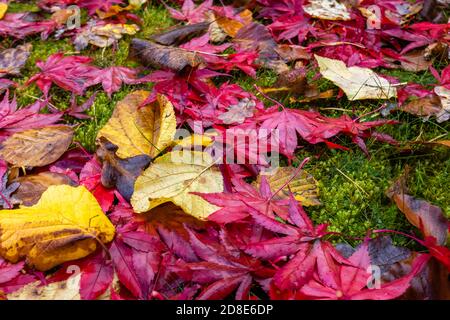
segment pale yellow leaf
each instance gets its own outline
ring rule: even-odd
[[[389,99],[397,96],[397,90],[389,81],[381,77],[370,69],[355,66],[347,67],[343,61],[322,57],[315,54],[315,58],[319,65],[320,71],[323,77],[331,81],[343,90],[349,100],[376,99]]]
[[[117,155],[121,158],[127,158],[145,154],[153,158],[173,142],[176,130],[176,120],[173,106],[169,100],[163,95],[158,95],[156,102],[150,105],[142,106],[141,105],[149,95],[149,91],[135,91],[127,96],[117,104],[112,116],[107,123],[99,132],[97,138],[104,137],[112,143],[118,146]]]
[[[323,19],[328,20],[350,20],[351,16],[349,11],[346,6],[335,0],[309,0],[307,5],[304,5],[303,8],[306,13],[315,18]]]
[[[222,175],[209,154],[202,152],[192,151],[175,151],[166,154],[156,159],[143,173],[136,181],[134,193],[131,199],[131,203],[135,211],[139,213],[145,212],[165,202],[172,202],[180,207],[187,213],[199,219],[206,219],[210,214],[219,209],[219,208],[202,199],[201,197],[189,193],[193,192],[206,193],[222,192],[224,187]]]
[[[0,256],[14,263],[25,257],[29,265],[43,271],[48,270],[64,262],[82,258],[95,251],[100,242],[105,244],[113,240],[115,228],[103,212],[94,196],[83,186],[73,187],[67,185],[50,186],[43,194],[37,205],[11,210],[0,210]]]

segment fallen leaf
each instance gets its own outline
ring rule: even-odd
[[[88,26],[84,28],[82,32],[78,33],[74,41],[74,44],[77,51],[80,51],[84,49],[90,44],[98,47],[103,48],[113,45],[115,43],[123,37],[123,35],[134,35],[139,29],[138,25],[132,24],[113,24],[109,23],[104,25],[98,25]]]
[[[279,167],[273,172],[263,176],[265,176],[272,192],[280,191],[273,197],[279,199],[289,199],[291,192],[295,199],[300,202],[304,206],[309,206],[320,205],[318,183],[311,174],[303,170],[299,171],[294,167]],[[261,180],[261,174],[256,181],[256,185],[259,187]]]
[[[243,98],[245,99],[240,100],[238,104],[228,106],[228,110],[217,117],[225,124],[230,124],[237,123],[242,124],[246,118],[253,116],[255,109],[256,105],[255,101],[251,100],[247,98]]]
[[[220,28],[229,36],[234,38],[240,29],[244,27],[245,25],[249,25],[253,21],[252,17],[252,13],[249,9],[245,9],[237,15],[240,19],[240,20],[228,18],[229,17],[215,15],[215,19]]]
[[[122,101],[120,101],[117,105],[111,117],[104,127],[100,130],[97,136],[97,140],[103,137],[118,147],[117,156],[124,159],[140,155],[146,155],[154,158],[170,144],[174,138],[176,129],[176,121],[175,114],[172,103],[163,95],[158,95],[156,102],[145,106],[141,106],[143,102],[149,97],[149,91],[136,91],[126,96]]]
[[[431,65],[432,65],[432,61],[426,59],[424,50],[419,50],[415,51],[412,51],[404,55],[403,58],[406,60],[401,60],[401,66],[404,70],[412,72],[416,72],[428,70]]]
[[[4,16],[8,8],[8,4],[6,3],[2,3],[4,2],[0,3],[0,18],[1,20]]]
[[[100,138],[97,152],[97,156],[102,163],[101,184],[107,188],[116,188],[123,197],[128,201],[129,201],[133,193],[135,180],[141,173],[143,169],[147,167],[151,160],[151,158],[147,155],[143,154],[123,159],[119,158],[116,154],[117,146],[108,141],[104,138]]]
[[[1,181],[0,186],[0,205],[2,208],[9,209],[13,208],[14,204],[18,204],[18,201],[12,194],[16,191],[19,186],[19,183],[15,182],[8,184],[8,167],[6,162],[0,159],[0,177]]]
[[[328,20],[350,20],[351,18],[349,10],[344,5],[339,2],[335,0],[309,0],[307,5],[303,6],[304,11],[311,16],[316,18]]]
[[[15,133],[4,141],[1,146],[0,152],[0,156],[9,163],[19,167],[41,167],[52,163],[59,159],[67,150],[72,142],[73,134],[73,128],[61,125],[55,126],[45,127],[41,129],[31,129]]]
[[[20,75],[20,71],[24,66],[27,60],[31,53],[32,47],[31,43],[25,43],[27,44],[20,45],[14,48],[6,49],[0,52],[0,78],[8,74],[16,76]]]
[[[31,206],[37,203],[41,197],[42,194],[47,190],[49,186],[56,185],[62,185],[62,184],[74,186],[76,185],[68,176],[60,173],[48,172],[41,172],[41,173],[19,177],[13,180],[13,183],[19,183],[20,185],[16,191],[15,190],[14,196],[20,203],[26,206]]]
[[[415,115],[427,117],[432,116],[436,116],[440,113],[442,109],[439,98],[434,95],[430,97],[425,97],[417,99],[412,100],[409,102],[399,107],[399,110],[410,113]]]
[[[130,58],[131,58],[140,62],[147,67],[152,67],[158,69],[165,68],[177,71],[181,71],[187,67],[193,68],[198,66],[203,63],[203,60],[199,54],[181,48],[166,46],[135,38],[131,41],[129,52]]]
[[[345,92],[348,99],[352,101],[366,99],[389,99],[397,96],[397,91],[388,80],[384,79],[368,68],[364,68],[353,66],[348,68],[343,61],[321,57],[315,54],[315,57],[319,65],[320,71],[323,77],[333,82]]]
[[[450,90],[443,86],[438,86],[434,88],[435,93],[438,95],[441,101],[442,110],[440,110],[438,114],[436,116],[438,124],[439,123],[446,121],[450,118]]]
[[[162,33],[156,34],[151,36],[151,40],[159,44],[167,46],[172,45],[179,45],[187,42],[193,38],[198,37],[202,35],[207,32],[210,23],[204,22],[200,22],[202,23],[191,24],[178,27],[169,30]]]
[[[404,213],[409,222],[421,230],[425,237],[431,236],[436,239],[438,245],[443,245],[447,242],[448,225],[448,221],[445,217],[443,210],[437,206],[433,205],[426,201],[419,199],[407,194],[408,192],[406,184],[406,180],[409,170],[410,169],[406,169],[405,173],[398,179],[394,183],[388,190],[387,194],[396,204],[400,211]]]
[[[134,210],[139,213],[145,212],[165,202],[172,202],[180,207],[187,213],[199,219],[206,219],[210,214],[220,209],[198,196],[190,193],[192,192],[205,193],[223,192],[223,179],[219,169],[215,165],[210,155],[203,152],[191,152],[175,151],[166,154],[156,159],[143,173],[136,181],[135,188],[131,201]]]
[[[78,259],[86,256],[94,251],[99,243],[103,244],[112,241],[115,231],[114,227],[102,211],[98,203],[91,193],[84,186],[74,187],[66,185],[51,186],[45,191],[37,204],[33,206],[10,210],[0,210],[0,255],[14,263],[25,257],[27,264],[41,271],[46,271],[64,262]]]

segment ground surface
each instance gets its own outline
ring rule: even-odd
[[[405,113],[396,113],[388,117],[400,121],[399,125],[381,127],[380,131],[390,134],[401,143],[399,147],[382,144],[369,139],[367,143],[371,157],[367,158],[356,146],[344,138],[337,142],[350,148],[349,152],[327,149],[308,145],[297,153],[300,160],[309,155],[314,159],[305,167],[320,183],[320,198],[323,206],[306,208],[316,222],[330,222],[333,231],[343,232],[350,237],[361,237],[369,229],[392,229],[406,231],[411,231],[411,226],[404,217],[385,195],[385,191],[393,180],[400,175],[406,163],[412,166],[409,184],[412,195],[429,201],[443,208],[445,213],[450,214],[450,200],[448,196],[448,189],[450,160],[448,149],[442,148],[422,149],[412,154],[403,155],[399,151],[406,141],[441,139],[448,139],[449,123],[437,124],[434,119],[425,120]],[[138,86],[125,86],[110,99],[103,91],[99,92],[89,113],[94,120],[81,120],[76,131],[76,140],[89,150],[94,151],[96,133],[108,120],[116,103]],[[13,79],[23,84],[30,76],[38,71],[35,62],[46,58],[56,52],[74,52],[74,47],[68,39],[58,40],[50,39],[43,41],[36,37],[32,37],[25,40],[33,43],[33,52],[23,71],[24,77]],[[120,41],[117,48],[95,49],[85,49],[82,54],[95,58],[94,64],[103,67],[115,65],[136,66],[137,64],[127,59],[130,36]],[[380,106],[382,102],[350,102],[344,98],[337,100],[327,100],[321,107],[319,111],[327,116],[338,116],[344,113],[354,116],[360,116]],[[176,23],[169,15],[166,8],[151,6],[138,12],[144,23],[138,37],[145,38]],[[382,73],[393,75],[404,81],[412,81],[423,84],[432,83],[434,79],[429,72],[412,73],[404,71],[382,70]],[[19,105],[28,105],[41,95],[39,89],[33,85],[17,92]],[[63,109],[69,105],[70,95],[54,85],[50,92],[53,102],[58,108]],[[265,71],[259,71],[256,82],[260,86],[270,86],[275,80],[275,75]],[[233,74],[234,80],[248,90],[252,91],[255,80],[237,72]],[[37,9],[34,5],[11,3],[8,12],[32,11]],[[298,105],[289,103],[289,97],[280,100],[289,107],[308,108],[306,104]],[[397,242],[404,245],[413,245],[405,238],[395,238]],[[326,80],[320,80],[320,87],[333,86]],[[89,88],[87,98],[99,88]],[[367,118],[380,116],[374,114]],[[341,239],[352,242],[349,238]]]

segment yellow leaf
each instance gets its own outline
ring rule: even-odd
[[[140,106],[149,95],[149,91],[137,91],[128,95],[121,101],[117,105],[112,116],[107,123],[99,132],[97,138],[104,137],[112,143],[118,146],[117,155],[121,158],[128,158],[143,154],[148,155],[153,158],[172,143],[175,135],[176,127],[176,120],[174,110],[170,101],[164,95],[158,95],[157,102],[141,107]]]
[[[5,3],[0,3],[0,18],[1,20],[4,16],[8,8],[8,5]]]
[[[223,31],[231,37],[235,37],[239,30],[244,27],[244,26],[249,24],[252,23],[252,13],[250,10],[246,9],[239,14],[241,21],[236,20],[221,16],[217,16],[216,19],[217,24],[218,24]]]
[[[177,147],[184,149],[188,149],[201,146],[206,147],[211,145],[214,141],[211,136],[209,136],[205,134],[200,135],[198,134],[193,134],[191,135],[175,141],[174,144]]]
[[[95,251],[98,242],[105,243],[112,241],[115,231],[114,227],[102,211],[96,199],[84,186],[74,187],[65,185],[50,186],[43,194],[37,205],[11,210],[0,210],[0,255],[14,263],[26,257],[28,264],[42,271],[48,270],[64,262],[82,258]]]
[[[389,99],[397,96],[396,88],[386,79],[381,77],[371,70],[367,68],[363,68],[355,66],[347,68],[347,67],[343,61],[322,57],[315,55],[315,58],[319,65],[320,71],[323,77],[331,81],[345,92],[349,100],[376,99]]]
[[[223,192],[223,179],[219,170],[215,165],[210,155],[204,152],[188,151],[175,151],[166,154],[156,159],[143,173],[135,182],[135,189],[131,201],[134,211],[140,213],[148,211],[165,202],[172,202],[180,207],[187,213],[199,219],[206,219],[210,214],[219,209],[191,192],[210,193],[219,192]]]
[[[328,20],[350,20],[351,17],[349,12],[345,5],[342,4],[335,0],[309,0],[307,5],[303,6],[305,12],[311,16],[315,18],[323,19]]]
[[[282,198],[288,198],[291,192],[292,192],[296,200],[300,202],[304,206],[309,206],[320,205],[318,184],[312,175],[303,170],[302,170],[295,176],[294,176],[298,168],[290,167],[279,167],[272,173],[265,176],[271,188],[271,192],[277,192],[280,188],[284,188],[277,193],[275,197]],[[261,178],[259,175],[256,183],[259,188]]]

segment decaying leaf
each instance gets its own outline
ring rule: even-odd
[[[436,116],[438,124],[439,123],[446,121],[450,118],[450,89],[448,89],[443,86],[437,86],[439,87],[435,87],[434,91],[439,97],[441,101],[442,110],[440,110],[438,114]]]
[[[426,59],[424,50],[419,50],[415,51],[412,51],[404,55],[403,58],[406,60],[401,61],[401,66],[404,70],[412,72],[416,72],[428,70],[428,68],[432,65],[432,61]]]
[[[148,211],[165,202],[172,202],[180,207],[187,213],[199,219],[206,219],[210,214],[219,209],[200,197],[190,192],[209,193],[222,192],[224,187],[222,175],[209,154],[202,152],[191,152],[175,151],[166,154],[156,159],[143,173],[136,181],[135,188],[131,201],[134,211],[140,213]]]
[[[153,35],[152,34],[151,39],[159,44],[167,46],[172,45],[178,45],[186,42],[195,37],[203,35],[208,29],[210,23],[204,22],[199,23],[186,25],[179,27],[174,28],[159,34]]]
[[[151,159],[148,155],[142,154],[124,159],[120,159],[116,154],[118,147],[105,139],[106,138],[100,138],[97,152],[97,156],[102,163],[102,170],[101,181],[103,186],[107,188],[116,188],[123,197],[128,201],[129,201],[133,193],[135,180],[141,173],[143,169],[147,167],[151,160]]]
[[[187,67],[196,67],[203,63],[203,59],[196,53],[181,48],[166,46],[135,38],[131,42],[129,51],[130,58],[140,61],[142,64],[148,67],[152,67],[157,69],[166,68],[176,71],[181,71]]]
[[[388,189],[387,194],[396,204],[400,211],[404,213],[409,222],[421,230],[425,236],[431,236],[436,238],[438,244],[441,245],[445,244],[447,240],[448,223],[441,208],[431,204],[425,200],[417,199],[412,196],[407,194],[408,192],[406,181],[409,169],[407,169],[405,173]]]
[[[52,282],[52,283],[45,285],[40,281],[33,282],[24,286],[21,289],[7,295],[7,300],[80,300],[80,280],[82,275],[79,273],[76,274],[63,281]],[[96,299],[98,300],[111,300],[111,293],[109,289]]]
[[[315,57],[319,65],[320,71],[323,76],[334,83],[345,92],[349,100],[376,99],[389,99],[397,96],[397,90],[389,81],[379,76],[369,68],[363,68],[355,66],[348,68],[343,61],[321,57],[315,54]]]
[[[42,194],[47,190],[49,186],[54,185],[62,185],[62,184],[74,186],[76,185],[68,176],[60,173],[50,172],[41,172],[41,173],[19,177],[13,180],[13,183],[17,183],[20,184],[17,190],[14,194],[14,197],[22,204],[26,206],[31,206],[37,203],[41,197]]]
[[[51,126],[40,129],[31,129],[16,133],[11,136],[2,143],[0,151],[0,157],[12,165],[19,167],[27,167],[25,166],[38,167],[45,166],[58,160],[61,156],[69,147],[72,142],[73,134],[73,128],[66,126],[61,125],[57,126]]]
[[[97,26],[98,25],[89,26],[77,35],[74,41],[75,47],[78,51],[85,49],[89,44],[102,48],[107,47],[115,43],[125,35],[134,35],[139,29],[138,25],[132,24],[109,24],[111,23],[103,25]]]
[[[141,106],[149,95],[149,91],[135,91],[127,96],[117,104],[112,116],[107,123],[99,132],[97,138],[104,137],[118,147],[117,154],[120,158],[127,158],[142,155],[147,155],[153,158],[166,148],[170,144],[174,138],[176,129],[176,122],[175,113],[171,102],[164,95],[157,95],[157,101],[149,105]]]
[[[433,116],[437,116],[442,110],[439,98],[436,96],[429,97],[424,97],[419,99],[415,99],[399,107],[400,110],[406,112],[416,115],[426,117]]]
[[[84,186],[74,187],[67,185],[59,185],[51,186],[45,191],[37,204],[33,206],[10,210],[0,210],[0,255],[6,259],[14,263],[25,257],[28,265],[42,271],[48,270],[64,262],[82,258],[95,251],[99,243],[107,243],[113,240],[115,228],[104,214],[95,198]]]
[[[31,53],[32,47],[31,43],[25,43],[27,44],[20,45],[14,48],[6,49],[0,52],[0,78],[4,76],[9,74],[14,75],[20,75],[20,71],[25,64],[27,60]]]
[[[14,204],[18,203],[18,201],[12,194],[16,191],[19,186],[18,182],[13,182],[8,185],[8,170],[7,163],[0,159],[0,177],[1,181],[0,182],[0,207],[7,209],[11,209]]]
[[[318,184],[312,175],[303,170],[297,173],[297,169],[293,167],[279,167],[273,172],[265,176],[272,192],[276,192],[280,190],[274,197],[278,199],[288,199],[290,194],[292,193],[297,201],[301,202],[302,206],[309,206],[320,205]],[[261,174],[257,179],[256,183],[259,189],[261,181]]]
[[[303,6],[304,11],[313,17],[321,19],[332,20],[350,20],[350,13],[346,7],[338,1],[334,0],[309,0],[307,5]]]
[[[252,116],[255,110],[256,102],[247,98],[244,98],[237,104],[229,106],[227,111],[219,116],[218,118],[223,121],[224,124],[243,123],[245,119]]]

